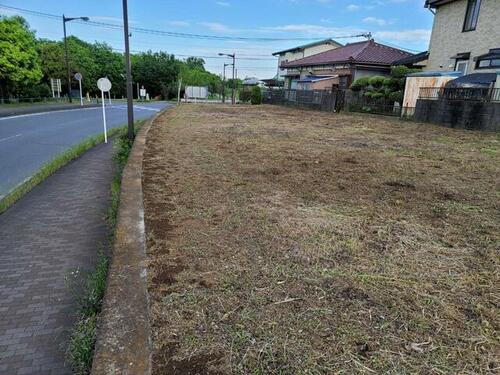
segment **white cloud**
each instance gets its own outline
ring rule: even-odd
[[[230,3],[225,1],[216,1],[216,4],[220,6],[227,7],[231,6],[230,5]]]
[[[290,24],[286,25],[270,27],[263,27],[259,29],[265,31],[286,32],[290,32],[303,33],[311,35],[333,37],[333,36],[357,34],[363,31],[359,29],[351,28],[343,28],[329,27],[321,25],[307,24]]]
[[[222,33],[231,33],[236,31],[228,26],[220,23],[214,22],[203,22],[199,24],[203,26],[204,26],[210,30],[210,31]]]
[[[366,17],[362,20],[364,23],[375,24],[381,26],[383,26],[387,24],[387,21],[383,19],[374,17]]]
[[[348,5],[346,9],[351,12],[356,11],[358,11],[361,7],[359,5],[353,4],[349,4],[351,5]]]
[[[402,42],[428,42],[431,34],[431,30],[427,29],[410,29],[412,30],[390,31],[378,31],[373,33],[375,38],[379,38],[383,40],[387,40],[388,39],[393,41]]]
[[[168,25],[176,27],[186,27],[190,26],[190,23],[186,21],[170,21],[169,20]]]

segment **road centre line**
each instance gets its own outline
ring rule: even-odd
[[[22,136],[22,133],[21,133],[11,136],[1,139],[0,138],[0,142],[1,142],[14,138],[21,136]]]
[[[42,115],[59,113],[66,112],[78,111],[89,110],[101,110],[101,107],[94,107],[90,108],[81,108],[73,109],[61,110],[53,111],[41,112],[29,114],[16,115],[7,117],[0,117],[0,121],[18,118],[35,116]],[[106,106],[106,108],[120,108],[120,106],[114,105],[110,106]]]

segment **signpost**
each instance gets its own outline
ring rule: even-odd
[[[50,79],[53,98],[60,98],[61,86],[61,81],[60,79],[56,79],[52,78]]]
[[[75,73],[74,78],[79,81],[80,98],[81,106],[83,106],[82,86],[82,78],[83,78],[81,73]]]
[[[105,97],[104,92],[109,92],[112,86],[111,81],[107,78],[101,78],[97,81],[97,85],[100,90],[101,90],[102,98],[102,103],[103,123],[104,129],[105,143],[107,143],[107,128],[106,124],[105,103]]]

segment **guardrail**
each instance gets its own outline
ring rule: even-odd
[[[494,102],[500,102],[500,89],[496,88],[456,88],[434,87],[424,87],[419,89],[419,99],[436,100],[464,100],[471,101]]]

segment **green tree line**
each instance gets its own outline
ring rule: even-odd
[[[31,30],[26,20],[18,16],[8,17],[0,16],[0,98],[19,97],[43,98],[51,96],[50,78],[61,78],[63,93],[67,94],[67,75],[63,41],[57,41],[37,38],[35,31]],[[202,58],[192,57],[185,60],[179,60],[172,53],[148,51],[131,55],[132,72],[135,91],[136,83],[145,88],[151,97],[171,98],[177,96],[178,82],[182,80],[183,88],[188,85],[199,86],[208,86],[210,93],[222,93],[222,79],[217,75],[206,71],[204,67],[205,63]],[[124,54],[114,51],[108,44],[99,42],[89,43],[71,35],[67,40],[69,55],[69,64],[71,75],[79,71],[83,76],[82,85],[84,94],[99,95],[96,82],[101,77],[108,77],[113,85],[111,94],[116,97],[126,96],[124,64]],[[72,87],[77,89],[77,81],[72,79]],[[226,82],[226,93],[230,86],[231,82]]]

